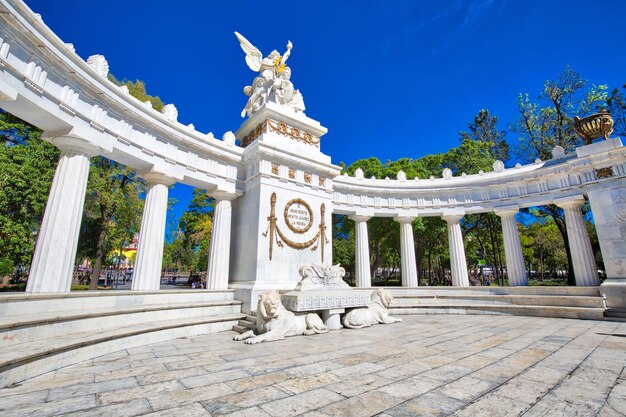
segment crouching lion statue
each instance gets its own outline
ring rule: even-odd
[[[265,341],[272,341],[281,340],[288,336],[321,334],[330,331],[317,314],[311,313],[301,315],[297,315],[285,308],[282,304],[280,294],[276,291],[268,291],[260,294],[257,308],[256,321],[257,333],[252,330],[234,337],[234,340],[243,340],[247,344],[253,344]]]
[[[371,299],[371,304],[365,308],[357,308],[350,311],[346,314],[343,320],[343,327],[357,329],[371,326],[380,323],[389,324],[403,321],[402,319],[389,316],[387,309],[393,300],[392,295],[387,291],[381,288],[373,293]]]

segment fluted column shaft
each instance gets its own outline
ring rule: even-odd
[[[599,279],[593,251],[586,227],[584,221],[581,209],[584,200],[583,197],[559,203],[557,205],[564,210],[567,233],[576,283],[577,286],[599,286]]]
[[[419,285],[415,253],[414,240],[412,222],[415,219],[411,217],[399,217],[395,219],[400,223],[400,236],[401,258],[401,265],[402,287],[416,287]]]
[[[368,216],[351,216],[350,218],[355,221],[355,238],[356,242],[355,261],[356,287],[367,288],[371,287],[371,270],[369,248],[368,231],[367,222],[370,217]]]
[[[27,293],[37,293],[48,292],[57,293],[70,291],[86,191],[89,169],[89,158],[96,154],[97,148],[75,138],[69,137],[58,137],[50,141],[60,148],[62,152],[57,166],[45,210],[30,269],[26,289]]]
[[[528,281],[520,239],[515,216],[519,210],[503,210],[495,213],[501,218],[507,270],[507,274],[510,286],[528,286]]]
[[[447,222],[448,230],[449,247],[452,278],[452,286],[470,287],[464,249],[464,244],[460,224],[461,215],[449,215],[442,218]]]
[[[231,200],[237,196],[229,193],[214,193],[213,196],[216,200],[212,231],[207,274],[207,289],[228,289],[229,273],[230,251],[231,228],[232,208]]]
[[[161,272],[168,201],[168,186],[172,184],[175,180],[162,174],[152,173],[140,174],[148,183],[148,188],[145,200],[132,282],[132,290],[141,291],[156,291],[160,289]]]

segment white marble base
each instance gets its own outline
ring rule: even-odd
[[[580,158],[595,154],[601,153],[609,151],[613,149],[621,148],[623,146],[620,138],[620,137],[604,140],[580,147],[576,148],[576,153],[578,158]]]

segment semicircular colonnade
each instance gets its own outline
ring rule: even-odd
[[[208,288],[244,288],[253,293],[261,288],[246,276],[246,249],[268,252],[262,244],[241,240],[259,240],[269,218],[269,258],[254,274],[267,273],[267,266],[274,255],[274,265],[281,265],[281,253],[273,253],[273,232],[280,234],[281,215],[270,221],[268,187],[284,190],[284,194],[307,193],[322,207],[318,235],[322,262],[329,263],[332,249],[325,232],[331,214],[345,214],[356,221],[357,283],[363,287],[371,286],[366,219],[377,216],[392,217],[401,223],[402,276],[405,287],[418,285],[411,221],[417,217],[440,216],[448,222],[453,285],[468,286],[467,270],[459,221],[465,214],[494,212],[502,218],[506,260],[512,286],[528,284],[514,216],[520,208],[551,204],[564,208],[577,285],[597,286],[599,281],[587,232],[582,221],[581,206],[586,198],[590,199],[608,278],[605,284],[609,304],[624,306],[626,267],[624,248],[626,209],[626,151],[618,137],[579,148],[574,155],[555,150],[553,159],[507,169],[498,161],[491,172],[453,177],[448,171],[439,179],[409,179],[401,172],[396,179],[371,179],[339,175],[340,170],[319,149],[319,139],[327,130],[301,113],[285,112],[269,103],[234,134],[228,131],[221,140],[178,122],[176,107],[167,104],[161,113],[129,95],[128,90],[107,80],[108,64],[102,55],[83,60],[20,0],[0,0],[0,107],[44,130],[44,139],[56,145],[62,151],[41,228],[26,292],[69,292],[87,181],[89,158],[98,154],[135,169],[149,184],[140,235],[133,290],[158,291],[162,256],[168,186],[178,182],[205,189],[217,200],[208,271]],[[255,207],[259,218],[250,219],[251,226],[242,226],[242,207]],[[277,270],[285,274],[293,273],[293,267],[282,265]],[[297,250],[306,246],[302,240],[290,245]],[[310,243],[315,230],[302,234]],[[264,286],[278,289],[287,281]]]

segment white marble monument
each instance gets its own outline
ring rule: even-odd
[[[298,268],[303,264],[312,263],[328,265],[332,262],[331,227],[332,203],[332,180],[340,171],[320,149],[320,139],[328,130],[319,123],[305,115],[302,96],[290,81],[291,71],[286,62],[292,50],[290,41],[284,56],[273,50],[265,59],[261,52],[240,34],[236,33],[249,67],[258,74],[244,92],[249,98],[241,116],[248,116],[235,135],[244,150],[238,172],[238,179],[243,185],[243,195],[232,202],[232,230],[230,266],[230,287],[236,289],[236,296],[244,301],[244,311],[255,311],[259,293],[269,290],[293,290],[300,281]]]

